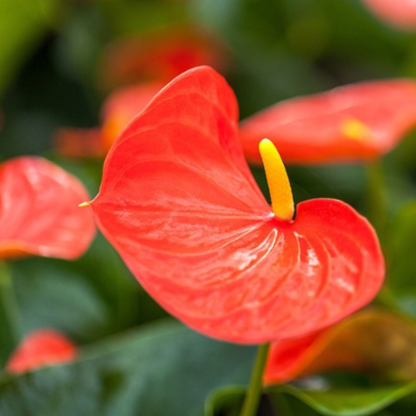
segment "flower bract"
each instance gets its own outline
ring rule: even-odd
[[[69,340],[65,336],[54,330],[48,329],[43,329],[32,332],[28,335],[18,347],[9,360],[6,366],[6,371],[16,374],[24,373],[31,370],[48,365],[53,365],[66,363],[74,360],[78,354],[78,348]]]
[[[134,85],[117,89],[113,93],[108,96],[101,109],[101,126],[97,128],[86,129],[65,127],[58,130],[55,136],[55,146],[58,153],[64,156],[80,158],[89,157],[102,157],[106,155],[113,142],[127,124],[139,113],[144,109],[149,102],[164,85],[156,82],[142,84]]]
[[[350,162],[363,161],[376,158],[394,148],[408,131],[416,125],[416,83],[411,80],[393,80],[366,82],[353,84],[315,95],[301,97],[281,102],[264,110],[242,121],[240,135],[245,154],[249,161],[260,164],[261,160],[258,148],[258,137],[267,137],[276,145],[285,163],[315,164],[320,163]]]
[[[289,204],[283,218],[278,217],[280,199],[275,197],[272,210],[252,177],[239,143],[237,102],[231,89],[223,78],[210,67],[199,67],[182,74],[161,90],[141,114],[132,121],[117,139],[106,158],[100,192],[90,204],[98,225],[144,288],[168,311],[194,329],[212,337],[228,341],[251,344],[304,335],[334,323],[369,302],[378,291],[384,276],[384,261],[375,232],[368,221],[346,204],[338,200],[318,199],[297,204],[295,219],[288,218],[287,213],[294,212]]]
[[[363,1],[371,11],[381,19],[392,26],[406,30],[416,30],[416,2],[413,0],[363,0]]]
[[[33,255],[71,259],[78,257],[88,248],[95,234],[95,225],[90,213],[80,210],[77,205],[89,196],[80,181],[56,165],[42,158],[29,156],[12,159],[0,165],[0,259],[5,259],[29,255]]]

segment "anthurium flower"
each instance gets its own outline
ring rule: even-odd
[[[106,99],[101,110],[101,118],[102,122],[100,128],[85,129],[65,127],[58,130],[54,140],[57,153],[64,156],[73,157],[102,157],[106,155],[113,142],[128,122],[144,109],[149,102],[164,85],[154,82],[152,83],[141,84],[117,89]]]
[[[416,30],[416,2],[413,0],[362,0],[372,12],[385,22],[395,27],[407,30]]]
[[[118,251],[127,265],[146,290],[168,311],[194,329],[214,338],[241,343],[258,343],[304,335],[334,323],[370,301],[381,285],[384,274],[384,263],[377,238],[370,224],[347,204],[336,200],[318,199],[300,203],[296,209],[296,218],[289,184],[283,165],[270,141],[263,141],[261,146],[271,189],[273,208],[267,203],[250,172],[241,149],[238,136],[238,109],[234,94],[224,79],[210,67],[199,67],[183,74],[162,89],[141,114],[135,118],[117,139],[106,158],[100,192],[90,204],[100,229]]]
[[[410,321],[390,312],[376,309],[369,309],[360,312],[333,326],[301,338],[285,340],[272,343],[263,379],[265,384],[270,384],[286,382],[292,379],[330,371],[368,372],[395,381],[405,381],[414,380],[416,373],[416,327]]]
[[[240,135],[244,152],[249,160],[254,163],[262,163],[257,145],[258,137],[268,137],[277,146],[284,161],[288,163],[300,163],[305,164],[359,161],[373,159],[389,151],[396,146],[406,133],[416,125],[416,83],[410,80],[398,79],[394,80],[366,82],[349,85],[319,94],[287,100],[270,107],[242,121]]]
[[[4,259],[29,255],[34,255],[72,259],[78,257],[87,249],[95,234],[95,227],[91,215],[87,212],[80,212],[77,205],[89,195],[79,180],[56,165],[42,158],[29,156],[12,159],[0,165],[0,259]]]
[[[106,89],[112,89],[121,85],[127,85],[137,83],[146,83],[150,81],[166,83],[183,72],[194,67],[205,64],[218,68],[223,67],[225,62],[224,48],[217,39],[207,32],[194,26],[185,26],[183,24],[179,27],[175,26],[150,31],[130,37],[118,39],[109,46],[105,52],[100,65],[102,83]]]
[[[18,374],[49,365],[64,364],[72,361],[78,356],[78,349],[71,341],[57,331],[49,329],[42,329],[30,333],[23,341],[12,355],[5,369],[11,373]]]

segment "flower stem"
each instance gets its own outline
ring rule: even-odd
[[[366,168],[367,180],[367,203],[368,205],[367,210],[369,219],[376,230],[380,238],[382,238],[387,219],[387,204],[383,166],[381,158],[369,163]]]
[[[8,269],[5,263],[0,262],[0,326],[1,330],[0,339],[0,369],[4,367],[10,355],[17,346],[20,340],[20,321],[17,304],[15,299],[11,277]]]
[[[252,374],[248,391],[244,401],[242,411],[240,416],[254,416],[256,415],[262,391],[262,378],[268,354],[270,344],[266,343],[259,346]]]

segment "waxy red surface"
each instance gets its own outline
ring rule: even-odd
[[[80,181],[56,165],[42,158],[29,156],[16,158],[0,164],[0,259],[4,259],[29,255],[33,255],[71,259],[78,257],[88,248],[95,234],[94,222],[90,212],[80,209],[77,205],[89,198],[87,193]]]
[[[41,367],[48,365],[53,365],[66,363],[74,360],[78,354],[78,348],[69,340],[65,336],[54,330],[48,329],[41,329],[33,332],[27,336],[12,355],[6,366],[6,371],[17,374],[23,373]]]
[[[389,151],[397,145],[408,131],[416,125],[416,82],[409,80],[390,80],[353,84],[335,89],[324,93],[287,100],[266,109],[242,121],[240,135],[245,154],[249,161],[262,164],[258,148],[258,139],[265,137],[273,141],[279,151],[284,162],[307,164],[361,161],[375,158]]]
[[[407,30],[416,30],[416,4],[415,0],[363,0],[363,1],[371,11],[384,21],[393,26]]]
[[[260,343],[277,339],[300,336],[332,324],[370,301],[379,289],[384,277],[384,262],[375,233],[367,221],[342,201],[321,199],[299,203],[294,222],[282,222],[276,218],[250,173],[240,146],[237,127],[238,111],[235,96],[223,78],[209,67],[198,67],[179,76],[159,93],[148,106],[121,134],[110,151],[105,162],[100,194],[90,203],[99,227],[146,290],[168,311],[194,329],[214,338],[241,343]]]

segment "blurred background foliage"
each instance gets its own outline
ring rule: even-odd
[[[100,108],[115,85],[106,84],[113,46],[127,37],[139,37],[145,43],[162,30],[167,33],[189,26],[203,32],[221,49],[219,68],[237,94],[242,118],[281,100],[359,81],[398,77],[416,78],[416,32],[400,31],[379,20],[358,0],[0,0],[0,107],[1,111],[0,158],[4,160],[23,154],[44,155],[79,177],[94,196],[98,192],[103,158],[72,158],[59,155],[54,137],[61,127],[91,128],[100,125]],[[74,364],[43,369],[18,377],[4,375],[0,381],[0,415],[201,415],[205,411],[206,415],[235,415],[241,400],[242,388],[248,382],[254,348],[233,346],[209,340],[169,320],[166,313],[145,293],[104,238],[99,235],[85,256],[74,262],[34,258],[16,261],[10,266],[24,330],[28,332],[41,327],[52,327],[65,333],[83,348],[82,358]],[[388,263],[388,282],[375,303],[416,320],[416,162],[416,136],[411,132],[396,149],[384,158],[384,198],[387,203],[388,222],[381,236]],[[384,415],[413,415],[415,385],[411,379],[384,385],[370,375],[351,376],[331,374],[293,385],[272,388],[262,404],[261,414],[298,415],[332,414],[341,415],[379,414]],[[339,166],[288,166],[296,202],[314,197],[334,197],[347,201],[365,214],[369,204],[365,167],[357,163]],[[266,194],[265,178],[261,169],[253,167],[253,173]],[[152,68],[151,47],[138,58]]]

